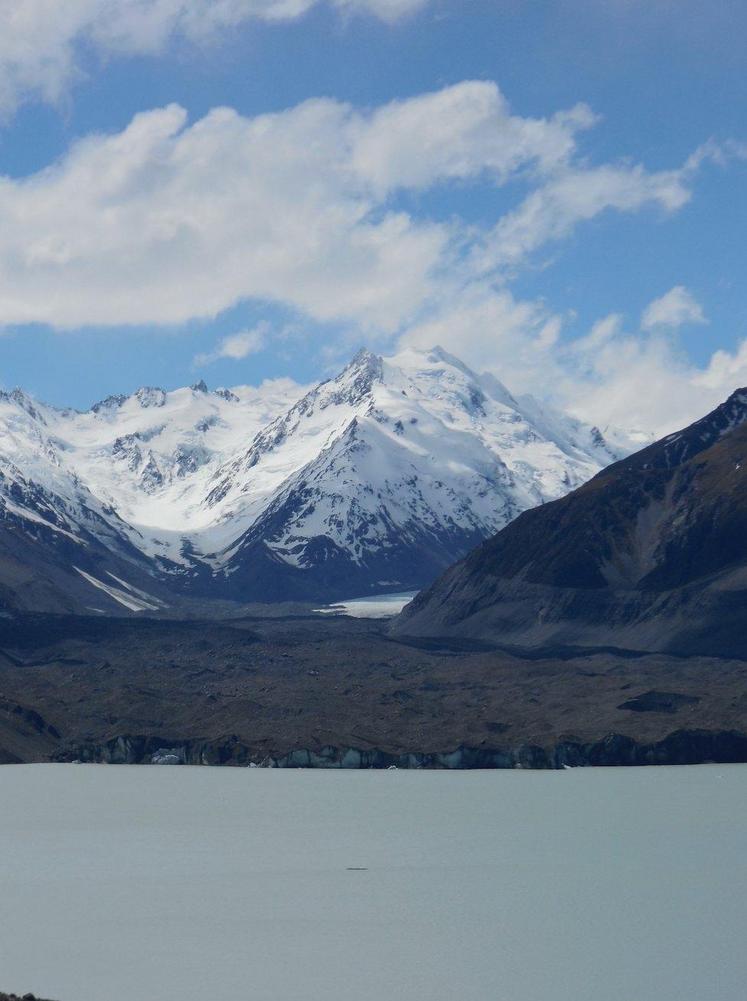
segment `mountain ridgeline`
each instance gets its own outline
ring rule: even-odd
[[[424,586],[465,553],[528,509],[562,496],[635,447],[638,441],[612,429],[599,430],[555,412],[529,397],[515,397],[492,376],[478,374],[438,347],[430,351],[407,350],[387,360],[363,350],[334,378],[307,390],[287,380],[210,392],[204,382],[171,392],[145,386],[130,396],[110,396],[84,413],[41,405],[20,390],[0,394],[0,606],[8,610],[117,614],[177,614],[186,602],[324,601]]]
[[[461,637],[524,649],[607,647],[686,654],[746,656],[745,604],[747,597],[747,390],[741,389],[708,416],[614,464],[565,497],[526,512],[459,562],[411,603],[392,627],[395,635],[418,637]]]

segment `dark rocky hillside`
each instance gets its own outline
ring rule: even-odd
[[[709,416],[612,466],[566,497],[525,513],[447,572],[408,607],[392,628],[395,635],[468,637],[520,648],[557,647],[614,647],[634,650],[747,657],[747,390],[740,390]]]
[[[320,617],[233,620],[220,623],[34,616],[0,623],[0,762],[85,761],[110,763],[378,767],[560,767],[566,764],[644,764],[747,760],[747,670],[743,661],[699,657],[623,656],[600,652],[565,657],[548,653],[524,659],[477,643],[414,644],[391,641],[383,621]]]

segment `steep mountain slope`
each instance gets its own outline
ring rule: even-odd
[[[156,611],[161,603],[157,595],[163,590],[147,559],[129,540],[130,531],[112,508],[104,504],[63,464],[62,447],[48,425],[43,411],[29,397],[17,390],[10,394],[0,393],[0,426],[4,429],[0,441],[0,607],[70,611],[85,609],[110,612],[120,609]],[[141,592],[143,587],[154,588],[154,594]]]
[[[201,517],[201,504],[215,471],[228,455],[246,447],[255,435],[303,392],[303,388],[286,379],[261,385],[209,392],[204,382],[168,393],[159,388],[143,387],[129,397],[110,397],[83,413],[42,410],[61,445],[61,463],[69,472],[81,479],[101,502],[114,509],[130,529],[131,541],[147,556],[187,567],[190,562],[182,550],[191,550],[189,539],[212,521],[211,516]]]
[[[145,609],[179,595],[237,600],[318,599],[421,586],[470,548],[528,508],[563,495],[631,447],[623,441],[611,446],[598,430],[554,413],[530,398],[516,399],[493,377],[480,376],[438,348],[430,352],[407,352],[388,360],[362,351],[336,378],[307,391],[288,380],[210,393],[204,383],[171,392],[145,387],[129,397],[110,397],[83,413],[43,406],[19,391],[0,396],[0,581],[5,606],[62,610],[78,607]]]
[[[467,637],[526,647],[595,645],[659,651],[747,656],[747,632],[744,628],[747,585],[747,390],[739,390],[715,411],[683,431],[674,434],[607,468],[569,496],[526,513],[470,554],[407,607],[393,628],[398,635]]]
[[[225,546],[215,552],[216,565],[241,593],[258,597],[337,598],[352,594],[421,586],[458,556],[529,507],[564,494],[617,456],[597,430],[547,411],[540,430],[532,416],[541,408],[533,401],[518,402],[496,379],[477,375],[440,348],[429,352],[406,352],[387,360],[362,351],[336,379],[315,388],[256,438],[249,449],[222,468],[205,503],[218,515],[212,539],[224,538]],[[236,538],[234,525],[250,522],[249,528]]]
[[[129,397],[110,397],[83,413],[50,407],[36,402],[20,390],[0,395],[0,604],[6,607],[56,611],[155,612],[176,598],[174,581],[194,573],[189,539],[185,534],[189,510],[204,496],[204,484],[229,451],[240,448],[303,390],[287,379],[257,387],[209,393],[204,383],[170,393],[146,386]]]

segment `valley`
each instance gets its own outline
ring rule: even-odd
[[[5,763],[73,760],[127,763],[381,767],[559,767],[563,765],[678,763],[717,760],[747,760],[747,702],[743,661],[704,657],[632,656],[622,651],[547,650],[530,658],[480,642],[406,643],[391,638],[389,620],[298,614],[209,622],[31,616],[0,624],[0,757]]]
[[[362,768],[534,768],[747,760],[747,696],[744,681],[744,451],[747,444],[747,393],[741,390],[693,425],[629,455],[620,432],[592,429],[512,395],[493,378],[478,376],[439,348],[386,360],[363,351],[335,378],[308,391],[236,453],[240,428],[250,425],[248,396],[198,385],[169,395],[155,389],[104,402],[85,414],[41,414],[26,400],[3,398],[27,415],[17,425],[6,415],[5,453],[20,451],[30,420],[47,427],[45,453],[27,449],[25,474],[6,464],[0,501],[0,760]],[[200,412],[201,461],[167,469],[165,454],[149,444],[166,435],[172,461],[187,446],[174,444]],[[168,559],[135,519],[160,507],[182,542]],[[126,423],[139,426],[124,465],[119,452]],[[99,436],[94,451],[83,448],[82,427]],[[107,453],[101,430],[118,435]],[[224,443],[211,452],[212,433]]]

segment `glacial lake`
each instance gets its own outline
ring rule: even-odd
[[[398,615],[402,610],[416,595],[418,591],[410,591],[385,594],[344,600],[337,603],[321,607],[315,611],[325,614],[347,615],[358,618],[388,618]]]
[[[557,772],[342,772],[75,765],[1,766],[0,771],[0,990],[78,1001],[744,1001],[747,978],[747,765],[625,769],[580,769]]]

